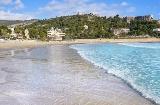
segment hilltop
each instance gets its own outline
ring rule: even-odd
[[[17,25],[24,25],[22,24],[27,25],[37,21],[37,19],[32,19],[30,20],[0,20],[0,25],[4,25],[4,24],[8,26],[12,26],[15,27]]]

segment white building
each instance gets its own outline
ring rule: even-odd
[[[53,27],[49,30],[51,31],[47,31],[47,37],[51,40],[58,41],[62,41],[64,36],[65,36],[65,33],[62,32],[61,29],[54,29]]]
[[[124,33],[129,33],[130,31],[130,29],[126,28],[121,28],[121,32]]]
[[[26,37],[26,39],[29,39],[29,30],[27,29],[25,29],[24,33]]]
[[[114,35],[118,35],[124,33],[126,34],[130,32],[130,29],[126,28],[120,28],[116,29],[112,29],[110,30],[112,34],[113,33]]]
[[[82,13],[78,12],[78,15],[84,15]]]
[[[152,30],[155,31],[160,32],[160,28],[157,28],[155,29]]]

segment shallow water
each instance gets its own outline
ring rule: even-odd
[[[84,44],[74,45],[70,47],[77,49],[81,56],[91,62],[97,66],[101,67],[109,73],[113,74],[123,79],[135,89],[140,92],[143,96],[152,100],[159,104],[160,104],[160,55],[159,57],[160,51],[160,43],[99,43],[95,44]]]
[[[126,85],[123,81],[109,74],[104,73],[101,69],[95,67],[95,66],[84,60],[78,55],[76,50],[72,49],[67,45],[59,45],[57,46],[50,46],[32,49],[18,49],[6,51],[1,51],[0,54],[1,58],[0,59],[0,105],[78,105],[123,105],[152,105],[151,102],[145,99]]]

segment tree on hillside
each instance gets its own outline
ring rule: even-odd
[[[31,39],[38,38],[38,31],[36,29],[32,28],[30,30],[29,28],[30,37]]]
[[[10,28],[9,30],[7,26],[8,25],[1,25],[0,28],[0,37],[6,38],[10,36],[9,35],[11,32]]]

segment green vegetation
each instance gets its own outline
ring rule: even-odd
[[[153,29],[158,28],[160,28],[160,24],[157,23],[157,21],[145,21],[135,20],[130,22],[130,28],[129,26],[131,33],[130,31],[129,35],[149,35],[153,37],[157,37],[160,36],[160,33],[158,32],[154,32]]]
[[[38,38],[43,39],[41,38],[46,38],[47,30],[48,30],[52,27],[63,29],[61,30],[66,33],[66,39],[73,39],[80,38],[78,39],[87,38],[113,38],[114,34],[110,33],[110,29],[119,28],[128,28],[132,31],[126,35],[122,34],[120,35],[121,37],[132,36],[145,35],[149,35],[155,37],[157,37],[159,33],[157,32],[153,32],[153,29],[156,28],[160,28],[160,25],[155,21],[144,21],[136,20],[132,21],[129,23],[125,22],[125,20],[124,18],[120,18],[119,15],[117,15],[113,17],[105,18],[107,17],[98,17],[90,13],[91,14],[79,15],[68,16],[56,17],[56,18],[40,20],[30,25],[26,26],[26,28],[28,28],[30,32],[30,37],[33,38]],[[88,25],[88,29],[86,29],[85,30],[84,25]]]
[[[96,16],[91,13],[89,14],[81,15],[65,16],[48,19],[39,20],[29,25],[22,26],[18,26],[15,28],[15,32],[23,34],[25,28],[26,29],[27,28],[29,30],[30,38],[33,39],[47,40],[47,31],[52,27],[61,29],[65,34],[66,32],[66,37],[65,35],[66,40],[75,39],[81,39],[85,38],[89,39],[94,38],[113,38],[114,35],[110,32],[111,29],[124,28],[128,28],[132,31],[127,34],[122,34],[119,36],[123,38],[128,37],[139,36],[139,35],[143,36],[148,35],[155,37],[156,37],[160,36],[160,33],[158,32],[154,32],[153,29],[156,28],[160,28],[160,24],[156,24],[158,23],[155,21],[144,21],[136,20],[132,21],[129,23],[125,22],[125,20],[124,18],[120,18],[119,15],[115,15],[117,16],[106,18],[108,17],[100,17]],[[84,25],[85,27],[86,24],[88,27],[89,28],[85,29]]]
[[[8,27],[5,25],[1,25],[0,28],[0,37],[4,38],[8,38],[10,36],[8,36],[11,32],[10,28],[9,30]]]
[[[27,29],[28,27],[31,36],[29,37],[34,38],[38,38],[47,37],[43,35],[46,35],[47,31],[48,30],[52,27],[63,29],[62,30],[65,34],[66,32],[66,39],[71,39],[80,38],[78,39],[87,38],[112,38],[113,36],[114,35],[110,33],[110,28],[117,28],[122,27],[120,28],[125,28],[129,27],[129,24],[123,21],[125,20],[120,18],[119,17],[118,15],[113,18],[99,17],[95,16],[92,14],[87,14],[85,15],[80,15],[66,16],[49,19],[40,20],[30,25],[26,26]],[[86,25],[90,28],[86,29],[84,28],[85,24]]]

